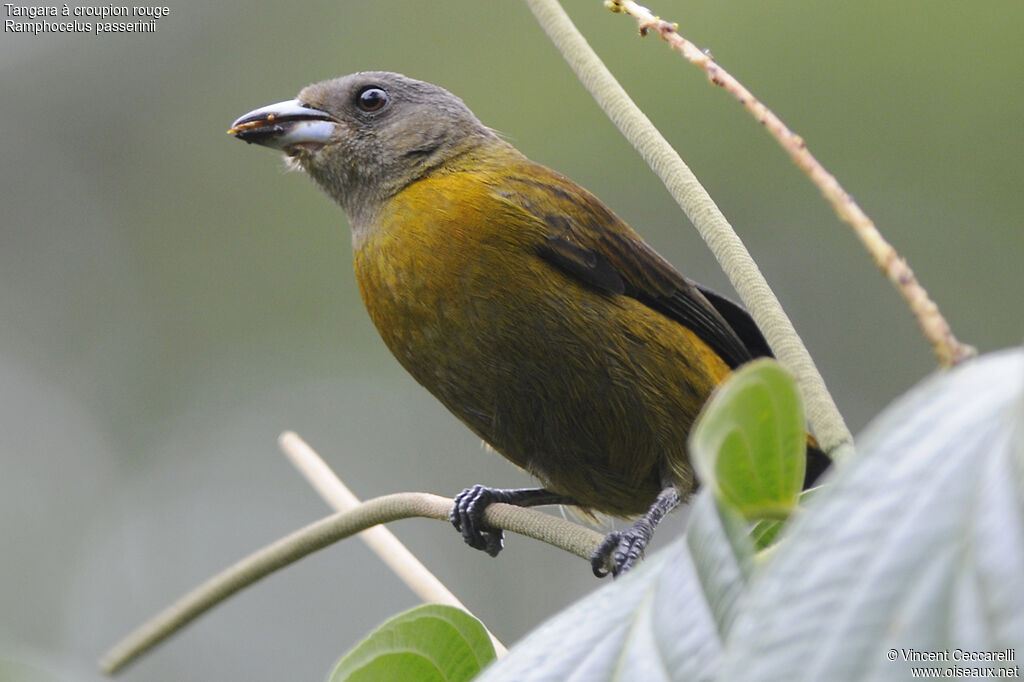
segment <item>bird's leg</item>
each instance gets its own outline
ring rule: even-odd
[[[591,557],[592,571],[597,578],[605,577],[610,571],[615,578],[628,570],[639,560],[652,536],[655,528],[665,515],[680,504],[681,498],[679,491],[674,484],[667,484],[644,515],[632,524],[626,531],[611,531]]]
[[[497,556],[503,546],[503,530],[488,527],[483,518],[485,509],[492,503],[499,502],[524,507],[563,504],[576,505],[575,501],[568,497],[543,488],[495,489],[478,484],[464,490],[456,496],[449,518],[456,529],[460,531],[466,543],[472,547],[486,552],[491,556]]]

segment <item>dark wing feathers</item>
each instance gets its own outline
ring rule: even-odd
[[[692,330],[733,368],[755,357],[771,354],[766,342],[750,316],[738,305],[716,293],[692,282],[677,271],[595,197],[565,178],[543,167],[530,164],[523,175],[509,177],[500,195],[547,225],[548,238],[537,248],[540,256],[566,273],[602,291],[629,296]]]
[[[538,249],[542,257],[575,277],[596,288],[611,293],[624,294],[627,288],[622,277],[608,262],[597,254],[581,247],[565,238],[552,236]]]
[[[744,308],[730,299],[698,283],[693,284],[725,320],[744,343],[746,347],[754,357],[773,357],[773,353],[768,343],[750,315]]]

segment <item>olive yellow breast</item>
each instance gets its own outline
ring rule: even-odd
[[[365,305],[385,343],[404,367],[469,427],[504,456],[539,477],[551,490],[574,497],[584,507],[621,516],[643,513],[667,480],[677,483],[684,492],[695,487],[685,448],[689,428],[711,390],[730,371],[723,361],[689,329],[628,296],[598,291],[559,269],[537,255],[551,228],[503,198],[501,177],[492,173],[461,171],[422,178],[394,197],[358,244],[354,266]]]

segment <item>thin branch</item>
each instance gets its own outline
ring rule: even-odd
[[[248,556],[197,587],[123,639],[103,656],[99,664],[104,673],[112,674],[173,634],[217,604],[271,573],[331,544],[378,524],[414,517],[431,518],[447,522],[452,499],[430,494],[409,492],[387,495],[363,502],[354,510],[334,514],[294,532]],[[600,533],[571,522],[533,510],[495,502],[486,508],[485,520],[488,525],[543,541],[588,560],[604,538]]]
[[[852,437],[808,351],[744,245],[709,195],[676,152],[632,100],[592,49],[556,0],[525,0],[557,48],[599,105],[660,178],[673,197],[692,222],[718,261],[768,341],[777,358],[795,375],[804,397],[809,422],[822,447],[835,458],[852,448]]]
[[[690,62],[705,71],[710,82],[727,90],[776,139],[793,161],[819,189],[840,219],[850,225],[876,264],[904,298],[943,367],[950,367],[976,354],[976,349],[957,340],[949,325],[905,261],[885,239],[872,221],[840,184],[808,150],[804,140],[792,131],[770,110],[710,56],[678,33],[678,25],[660,19],[647,8],[631,0],[605,0],[605,5],[614,12],[628,14],[636,19],[642,36],[654,31]]]
[[[389,529],[381,524],[360,532],[359,536],[380,559],[424,602],[450,605],[472,615],[468,608],[434,575],[413,554]],[[299,435],[292,431],[286,431],[279,436],[279,445],[288,458],[326,502],[337,511],[341,512],[353,510],[359,506],[360,501],[326,463]],[[507,654],[507,649],[488,628],[488,633],[498,658]]]

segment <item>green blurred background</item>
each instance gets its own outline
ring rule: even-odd
[[[521,2],[175,2],[153,35],[3,35],[0,39],[0,525],[0,679],[96,679],[94,659],[122,634],[221,567],[327,511],[275,449],[276,435],[289,427],[304,435],[361,496],[420,489],[449,495],[476,481],[511,487],[529,481],[480,443],[404,373],[383,347],[361,306],[351,270],[348,228],[339,210],[299,173],[286,174],[279,155],[239,143],[223,133],[235,116],[292,96],[307,83],[361,69],[393,69],[447,86],[528,155],[571,176],[600,196],[686,274],[721,290],[731,291],[710,255],[661,186],[590,100]],[[654,8],[719,60],[799,132],[905,256],[961,337],[986,352],[1021,340],[1024,66],[1020,36],[1024,5],[1019,2],[865,2],[661,0]],[[739,106],[655,38],[639,40],[631,20],[610,14],[598,0],[572,1],[566,7],[614,72],[697,173],[760,263],[811,350],[852,429],[858,431],[885,404],[934,369],[934,359],[900,300],[802,175]],[[128,671],[123,680],[319,679],[364,632],[416,600],[353,540],[323,551],[233,599]],[[393,529],[507,643],[597,585],[584,562],[515,536],[497,561],[470,550],[444,524],[413,519]]]

